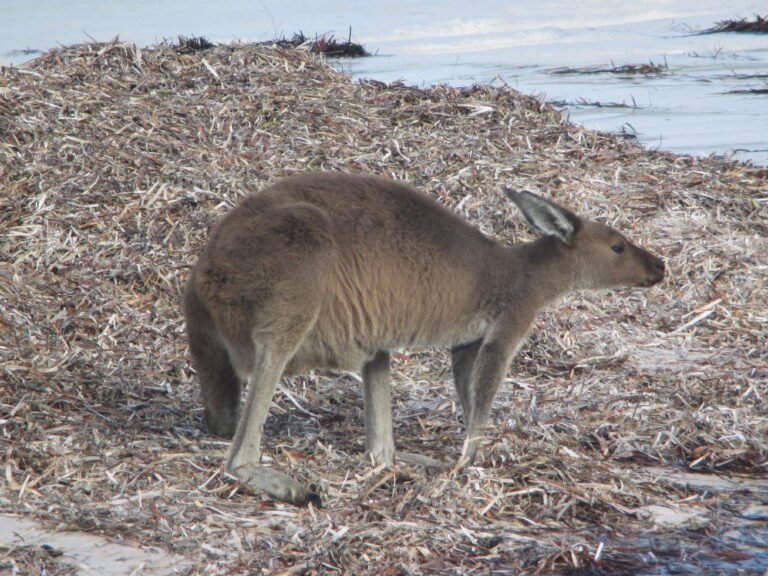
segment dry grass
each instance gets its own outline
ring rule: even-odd
[[[52,526],[98,532],[129,543],[165,546],[198,562],[196,573],[352,574],[635,573],[638,563],[663,563],[688,547],[709,547],[745,501],[661,482],[648,465],[766,477],[768,381],[768,170],[648,151],[615,137],[571,125],[544,103],[506,88],[426,89],[352,81],[306,51],[235,44],[186,54],[165,46],[144,50],[118,42],[75,46],[47,53],[23,68],[4,69],[0,77],[0,433],[0,510],[28,513]],[[534,336],[510,369],[508,383],[498,399],[482,466],[438,473],[402,466],[392,471],[371,468],[363,459],[362,399],[356,378],[319,373],[285,383],[267,424],[267,455],[280,467],[321,488],[326,500],[323,510],[295,509],[250,493],[220,470],[226,445],[203,430],[194,375],[188,365],[179,296],[188,271],[205,240],[207,228],[242,196],[277,178],[310,168],[380,173],[411,181],[503,242],[530,236],[498,190],[505,184],[543,193],[589,216],[606,220],[667,259],[670,277],[657,289],[576,295],[539,318]],[[397,447],[452,461],[460,450],[461,434],[448,364],[442,351],[396,353],[394,363]],[[642,513],[652,503],[708,512],[707,526],[665,529]]]

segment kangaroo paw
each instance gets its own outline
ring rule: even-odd
[[[396,455],[397,460],[410,465],[420,465],[428,467],[444,469],[445,468],[450,468],[450,465],[448,464],[425,455],[414,453],[397,452]]]
[[[240,481],[255,490],[263,492],[274,499],[298,506],[305,506],[311,503],[315,507],[322,507],[321,497],[316,493],[308,489],[291,477],[274,469],[254,464],[246,464],[237,468],[233,473]]]

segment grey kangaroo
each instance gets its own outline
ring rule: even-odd
[[[494,398],[512,358],[520,348],[539,309],[570,292],[583,289],[654,286],[664,278],[665,264],[609,227],[583,218],[530,192],[505,191],[541,237],[531,242],[506,247],[488,238],[465,220],[410,186],[383,177],[321,172],[289,177],[245,198],[215,227],[185,289],[184,308],[192,358],[201,385],[207,424],[212,433],[233,439],[224,467],[243,482],[275,499],[297,504],[320,503],[320,497],[287,475],[260,463],[262,430],[280,376],[305,372],[313,368],[362,372],[367,455],[377,464],[393,464],[394,452],[389,365],[390,351],[403,347],[444,346],[451,348],[454,380],[466,428],[465,457],[473,459]],[[240,410],[241,386],[249,384],[244,410]]]

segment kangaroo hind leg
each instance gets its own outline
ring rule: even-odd
[[[226,460],[225,469],[252,488],[264,492],[273,498],[297,505],[304,505],[311,502],[319,506],[320,498],[286,474],[262,465],[260,461],[263,427],[268,415],[274,393],[287,364],[298,348],[315,320],[312,314],[299,319],[293,317],[291,329],[280,330],[278,334],[272,333],[267,337],[254,337],[252,370],[248,380],[248,393],[237,430]]]
[[[208,273],[210,297],[218,303],[217,318],[238,373],[248,378],[248,392],[225,464],[226,469],[252,488],[266,493],[273,498],[299,505],[311,502],[319,504],[319,497],[285,474],[260,464],[263,429],[275,390],[288,364],[300,348],[315,325],[326,293],[325,286],[333,272],[333,244],[328,232],[327,218],[322,211],[310,205],[297,203],[242,214],[241,222],[220,229],[219,238],[209,250]]]

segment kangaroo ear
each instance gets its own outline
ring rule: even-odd
[[[525,191],[519,192],[504,188],[505,193],[517,206],[521,210],[528,222],[535,230],[544,235],[551,235],[556,237],[566,244],[571,245],[574,233],[579,225],[579,218],[574,213],[532,193]]]

